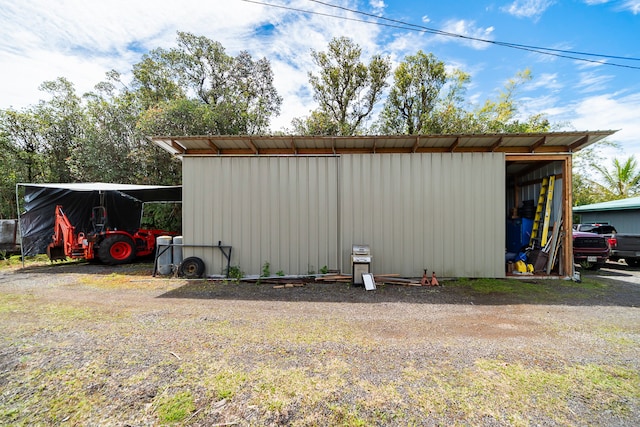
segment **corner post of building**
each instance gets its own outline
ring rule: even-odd
[[[564,162],[564,167],[563,174],[565,178],[563,180],[564,186],[563,191],[564,195],[564,211],[563,215],[565,228],[563,247],[565,266],[565,275],[573,277],[574,270],[573,251],[573,240],[572,236],[573,220],[572,206],[573,208],[572,191],[573,186],[572,183],[573,179],[572,170],[572,154],[568,154]]]

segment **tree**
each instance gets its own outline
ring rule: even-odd
[[[515,118],[518,111],[518,104],[515,97],[518,88],[527,82],[532,80],[533,77],[530,69],[526,69],[517,73],[515,77],[508,80],[504,88],[499,94],[497,101],[491,100],[487,100],[481,108],[476,111],[477,123],[481,124],[480,132],[489,133],[515,133],[538,132],[545,132],[550,130],[550,124],[543,114],[538,114],[531,116],[525,121],[521,122]]]
[[[292,121],[293,133],[297,135],[310,135],[325,136],[340,135],[340,129],[336,121],[334,121],[330,115],[321,111],[312,111],[309,117],[301,118],[294,118]]]
[[[631,156],[622,162],[616,158],[613,159],[612,168],[608,169],[600,164],[593,164],[593,166],[599,173],[604,182],[602,186],[611,196],[610,200],[627,198],[637,194],[640,181],[640,170],[638,170],[638,164],[634,156]]]
[[[246,52],[242,52],[236,57],[227,55],[222,45],[205,37],[178,32],[178,47],[169,50],[157,49],[144,57],[142,62],[134,66],[134,85],[143,106],[149,113],[145,121],[145,126],[154,120],[168,125],[167,131],[178,131],[185,124],[172,121],[186,116],[190,119],[195,119],[200,124],[193,129],[184,126],[181,134],[192,134],[200,129],[212,134],[249,134],[264,133],[267,129],[272,116],[279,114],[282,101],[273,84],[273,75],[269,61],[265,59],[255,60]],[[159,126],[153,125],[153,129],[158,130]]]
[[[612,200],[612,194],[601,184],[597,182],[598,175],[594,175],[595,166],[600,164],[604,155],[603,150],[619,149],[618,144],[605,139],[582,149],[573,155],[573,169],[572,174],[573,190],[573,205],[577,206],[602,202]]]
[[[81,100],[76,94],[73,84],[65,78],[59,78],[54,81],[46,81],[40,85],[40,89],[50,94],[52,99],[45,101],[41,101],[36,108],[35,114],[41,125],[41,135],[49,168],[47,180],[51,182],[71,182],[73,178],[68,162],[71,155],[78,146],[78,142],[84,135],[83,121],[84,112]]]
[[[143,136],[136,130],[136,125],[140,111],[134,99],[125,93],[119,93],[114,83],[120,76],[116,73],[111,73],[108,80],[97,85],[94,90],[84,96],[84,132],[79,137],[78,145],[67,161],[75,179],[83,182],[100,181],[124,183],[137,183],[138,173],[137,160],[131,156],[137,142]]]
[[[136,93],[129,90],[121,81],[118,73],[110,72],[107,81],[98,84],[93,92],[85,95],[86,107],[86,131],[80,147],[75,151],[70,160],[75,174],[81,181],[99,181],[103,180],[122,183],[153,184],[176,184],[180,183],[181,169],[177,161],[164,153],[160,152],[159,148],[148,142],[145,137],[147,130],[144,123],[144,114],[141,97]]]
[[[422,133],[427,134],[477,133],[481,127],[478,123],[477,117],[465,107],[465,100],[466,88],[470,81],[470,75],[460,70],[456,69],[448,73],[445,87],[447,91],[445,95],[439,99],[435,109],[425,120],[422,127]]]
[[[436,108],[436,104],[441,90],[447,79],[444,62],[437,60],[433,54],[427,54],[420,51],[415,55],[406,57],[404,61],[397,67],[394,73],[394,82],[381,113],[383,124],[382,128],[384,133],[399,134],[409,134],[422,133],[425,124]]]
[[[42,134],[41,124],[37,119],[37,115],[33,109],[26,109],[19,111],[9,109],[0,111],[0,135],[8,149],[8,152],[14,154],[15,165],[19,166],[18,175],[27,182],[37,182],[43,180],[47,174],[46,163],[41,152],[44,145]]]
[[[390,71],[390,60],[379,55],[374,55],[368,65],[360,61],[362,49],[350,39],[345,37],[331,39],[327,52],[319,52],[314,50],[311,54],[314,62],[320,69],[318,74],[309,73],[309,81],[314,91],[314,99],[320,104],[312,120],[318,117],[329,117],[335,125],[323,126],[324,130],[335,126],[338,130],[338,135],[352,135],[362,131],[363,123],[371,113],[375,105],[380,99],[384,89],[387,85],[386,80]]]
[[[604,201],[601,192],[601,188],[591,180],[579,173],[574,172],[572,179],[572,191],[573,205],[576,206],[587,205]]]

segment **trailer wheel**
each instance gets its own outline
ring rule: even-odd
[[[118,234],[116,235],[108,236],[101,242],[97,254],[99,259],[103,262],[110,265],[129,263],[135,258],[136,254],[134,241],[128,236]]]
[[[203,260],[197,257],[188,257],[183,260],[179,267],[178,271],[178,275],[187,279],[200,278],[204,275],[205,266]]]

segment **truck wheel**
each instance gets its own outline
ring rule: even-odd
[[[97,254],[99,259],[104,263],[113,265],[118,264],[122,264],[131,262],[135,258],[136,254],[134,241],[128,236],[118,234],[116,235],[108,236],[101,242]]]
[[[178,271],[178,275],[187,279],[200,278],[204,275],[205,266],[203,260],[197,257],[187,257],[180,265]]]

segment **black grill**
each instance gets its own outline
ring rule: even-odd
[[[575,248],[606,248],[607,244],[605,239],[601,238],[593,237],[595,238],[575,238],[573,243]]]

